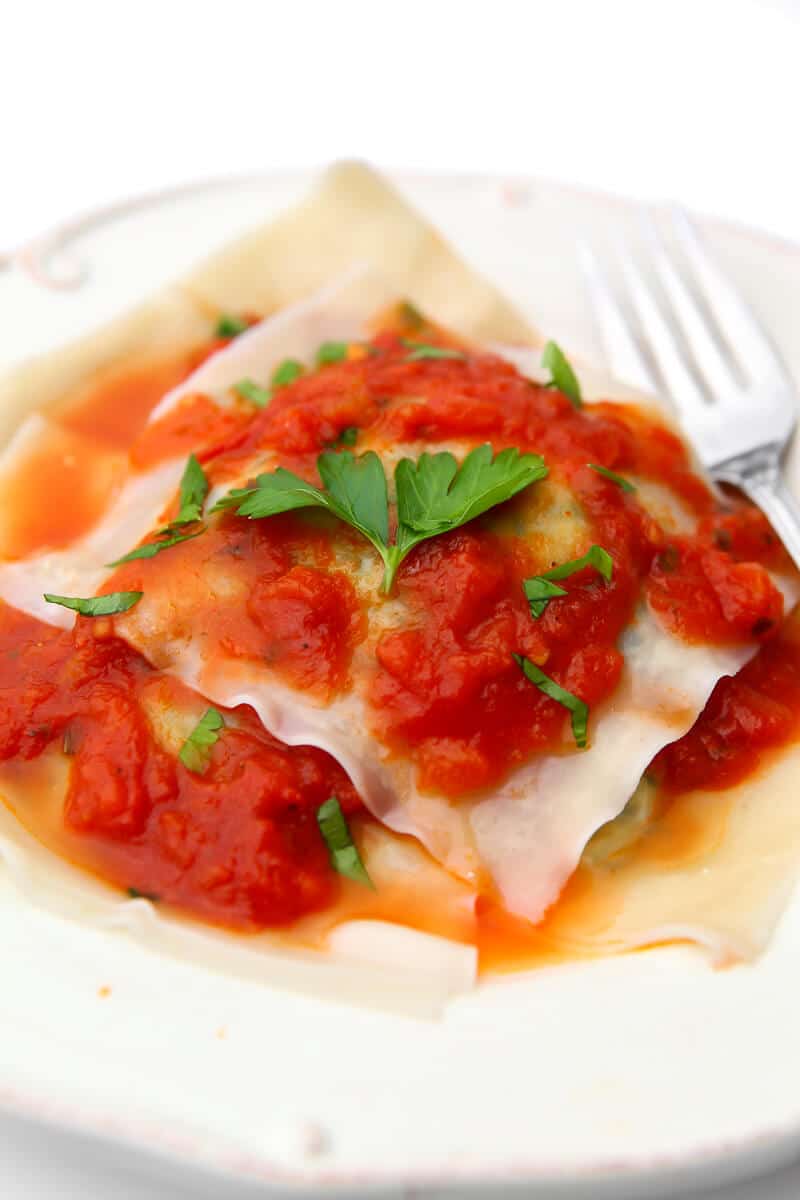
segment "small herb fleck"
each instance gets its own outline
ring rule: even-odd
[[[154,903],[158,902],[160,898],[157,894],[142,891],[134,887],[129,887],[126,889],[129,897],[133,899],[144,899]]]
[[[271,398],[271,394],[269,390],[259,385],[253,380],[249,378],[243,378],[234,385],[234,391],[241,397],[259,408],[264,408],[268,405]]]
[[[604,477],[615,484],[627,493],[632,493],[636,491],[635,485],[620,475],[603,466],[589,462],[588,466],[597,473]]]
[[[184,743],[179,753],[180,760],[186,768],[194,773],[204,774],[210,764],[212,748],[216,743],[225,724],[223,717],[215,708],[209,707],[199,721]]]
[[[466,356],[463,352],[455,349],[418,343],[408,339],[402,339],[404,345],[410,348],[410,353],[406,355],[406,361],[439,360],[465,360]]]
[[[231,314],[223,314],[218,320],[215,331],[216,336],[220,338],[233,338],[244,332],[248,327],[247,322],[241,318]]]
[[[336,796],[332,796],[317,810],[317,819],[320,831],[328,849],[332,867],[339,873],[370,888],[374,886],[354,842],[346,819]]]
[[[286,359],[279,364],[274,370],[270,380],[272,388],[278,388],[290,385],[304,373],[304,367],[302,363],[294,359]]]

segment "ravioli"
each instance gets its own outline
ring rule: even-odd
[[[315,536],[293,549],[294,559],[313,572],[317,585],[331,572],[352,584],[366,627],[354,651],[347,684],[329,694],[287,684],[285,672],[272,670],[259,651],[231,654],[226,649],[221,611],[244,615],[257,583],[250,566],[231,556],[229,545],[218,542],[213,528],[205,538],[146,561],[125,565],[106,586],[145,593],[139,605],[114,621],[116,630],[161,670],[171,672],[219,706],[250,705],[273,734],[290,745],[317,745],[343,764],[371,813],[395,832],[414,836],[449,870],[482,889],[497,890],[508,910],[536,922],[559,895],[594,831],[622,811],[642,772],[659,749],[688,730],[720,676],[734,672],[754,650],[752,645],[691,645],[667,633],[641,602],[622,638],[623,672],[612,696],[599,709],[588,751],[570,751],[566,736],[553,754],[538,755],[506,772],[496,785],[456,798],[420,784],[418,761],[381,742],[369,701],[377,646],[414,621],[401,595],[388,601],[379,596],[379,563],[342,525],[325,528],[322,551]],[[281,361],[294,356],[309,362],[318,346],[330,337],[367,340],[379,281],[365,275],[309,304],[271,319],[251,330],[162,402],[153,417],[157,423],[201,388],[221,406],[230,403],[233,386],[245,375],[266,381]],[[561,561],[585,549],[588,535],[578,499],[561,483],[547,480],[518,502],[513,520],[520,540],[540,562]],[[225,482],[212,491],[211,500],[275,464],[279,455],[267,442],[224,468]],[[360,435],[359,452],[376,451],[390,466],[401,454],[415,458],[431,447],[428,439],[405,440],[398,449],[379,428]],[[366,295],[368,305],[360,324],[346,310],[354,295]],[[456,441],[435,439],[435,449],[452,448],[460,458],[476,436]],[[384,429],[394,407],[403,407],[405,400],[390,400],[380,413]],[[484,524],[502,529],[506,514]],[[659,509],[670,491],[661,486]]]
[[[790,602],[798,590],[778,551],[763,556],[773,575],[715,541],[713,500],[665,415],[581,368],[586,409],[572,408],[524,345],[538,340],[518,314],[461,263],[435,233],[363,167],[335,169],[306,205],[212,261],[152,306],[98,338],[17,373],[0,390],[8,430],[37,403],[0,460],[0,485],[10,490],[46,444],[80,458],[85,430],[62,420],[60,397],[109,364],[165,347],[190,357],[220,311],[265,314],[166,392],[129,457],[110,446],[86,460],[87,515],[81,535],[19,556],[9,524],[0,571],[0,598],[45,623],[69,630],[75,616],[42,595],[83,596],[118,590],[143,593],[130,611],[96,623],[89,637],[122,641],[154,672],[194,690],[187,711],[143,705],[151,738],[172,761],[205,703],[219,705],[231,730],[256,714],[264,729],[290,748],[318,747],[344,768],[372,818],[355,827],[378,900],[347,885],[340,908],[302,918],[296,936],[324,937],[345,966],[331,986],[370,990],[356,963],[408,963],[430,1008],[473,981],[484,903],[536,924],[567,954],[602,953],[679,937],[699,941],[720,958],[757,953],[784,902],[796,869],[796,836],[789,804],[778,804],[777,836],[763,816],[775,780],[787,797],[794,751],[777,752],[760,777],[728,789],[717,843],[665,869],[628,851],[659,824],[638,781],[660,750],[689,731],[720,678],[737,672],[780,618],[780,589]],[[211,510],[218,499],[281,467],[318,486],[318,455],[378,455],[389,483],[394,526],[396,465],[449,452],[456,467],[482,446],[543,455],[550,473],[468,523],[432,537],[407,556],[388,595],[382,593],[380,556],[357,530],[326,512],[305,511],[252,520]],[[190,451],[198,454],[211,484],[201,529],[152,557],[107,567],[175,521],[175,493]],[[528,607],[522,584],[580,558],[599,542],[614,560],[610,578],[579,567],[538,613]],[[562,889],[600,863],[610,907],[595,927]],[[186,938],[140,897],[118,914],[174,948]],[[53,812],[65,805],[70,767],[55,741],[40,758]],[[303,987],[314,971],[267,937],[262,944],[276,955],[273,978]],[[34,844],[6,822],[3,852],[18,879]],[[3,775],[5,799],[24,820],[34,792]],[[552,687],[588,709],[588,745]],[[715,799],[700,791],[678,800],[676,810],[700,810]],[[285,387],[269,380],[286,359],[303,365]],[[547,692],[519,670],[514,654],[544,676]],[[264,410],[255,411],[241,382],[254,382]],[[406,919],[425,934],[389,929]]]

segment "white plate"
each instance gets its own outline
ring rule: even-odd
[[[500,1179],[543,1193],[555,1181],[567,1195],[632,1194],[664,1185],[714,1184],[786,1160],[800,1148],[800,1032],[796,993],[800,903],[789,910],[768,953],[756,966],[714,973],[699,952],[674,948],[492,981],[453,1003],[441,1023],[426,1023],[291,995],[158,956],[118,935],[87,930],[30,908],[20,914],[1,878],[0,1099],[12,1110],[122,1139],[241,1179],[257,1179],[270,1197],[286,1183],[304,1184],[313,1195],[338,1188],[396,1195],[399,1187],[425,1181],[453,1191],[482,1182],[493,1192]],[[293,201],[310,180],[300,173],[202,185],[99,213],[21,256],[0,278],[2,363],[62,342],[125,308],[220,243]],[[400,184],[476,264],[517,298],[543,330],[592,359],[599,355],[574,256],[577,235],[604,243],[633,216],[625,202],[538,182],[402,176]],[[778,241],[706,224],[712,247],[763,316],[800,377],[800,340],[797,327],[800,253]]]

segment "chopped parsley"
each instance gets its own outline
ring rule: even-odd
[[[635,486],[626,479],[607,468],[597,464],[589,463],[588,466],[597,473],[606,478],[618,486],[626,493],[632,493],[636,490]]]
[[[216,336],[220,338],[233,338],[244,332],[248,327],[248,323],[243,319],[231,314],[223,314],[218,320],[215,331]]]
[[[332,867],[338,873],[366,886],[375,889],[352,837],[348,824],[337,797],[332,796],[317,810],[317,821],[328,850]]]
[[[51,594],[44,594],[44,599],[49,603],[56,604],[75,611],[83,616],[90,617],[106,616],[124,612],[130,609],[141,599],[143,592],[139,591],[124,591],[110,593],[95,597],[83,598],[62,596]]]
[[[348,353],[349,343],[340,341],[329,341],[321,344],[316,353],[316,361],[317,367],[340,362],[346,360]]]
[[[547,696],[562,705],[570,712],[572,732],[577,746],[584,749],[587,744],[587,728],[589,709],[587,704],[559,685],[526,657],[514,653],[513,658],[528,680]]]
[[[403,339],[403,344],[411,349],[406,356],[406,361],[439,360],[451,359],[466,360],[466,355],[462,352],[455,349],[414,342],[408,339]]]
[[[190,454],[180,482],[179,493],[179,511],[175,519],[167,529],[188,524],[201,519],[203,508],[209,488],[209,481],[194,454]]]
[[[241,397],[259,408],[263,408],[267,406],[271,398],[271,394],[269,390],[262,387],[253,380],[249,378],[243,378],[234,385],[234,391]]]
[[[156,535],[156,540],[143,544],[116,560],[108,564],[109,567],[116,567],[133,560],[148,559],[173,546],[196,537],[204,532],[204,527],[192,532],[183,531],[183,526],[195,523],[200,519],[209,487],[208,479],[194,454],[190,454],[180,482],[179,497],[179,511],[175,519]]]
[[[278,388],[290,385],[304,373],[304,367],[302,363],[294,359],[286,359],[279,364],[273,372],[270,380],[272,388]]]
[[[584,555],[577,559],[569,561],[539,575],[523,580],[523,588],[529,603],[531,614],[534,618],[539,618],[545,610],[550,600],[567,594],[566,590],[557,586],[553,581],[566,578],[579,571],[590,566],[594,567],[607,582],[611,580],[613,572],[613,561],[607,551],[598,545],[592,545]]]
[[[158,540],[141,545],[118,559],[106,565],[113,568],[134,560],[151,558],[162,551],[180,543],[191,540],[206,531],[204,526],[192,533],[161,531],[168,536],[160,536]]]
[[[221,714],[214,707],[209,707],[199,721],[184,743],[179,753],[180,760],[186,768],[194,773],[203,774],[210,764],[211,750],[218,740],[225,723]]]
[[[550,385],[565,395],[576,409],[580,409],[582,405],[582,396],[579,382],[568,360],[558,345],[553,341],[549,341],[544,348],[541,361],[544,368],[550,372]]]

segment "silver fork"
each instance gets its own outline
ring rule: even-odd
[[[674,233],[684,263],[680,266],[651,222],[647,230],[653,273],[660,287],[656,291],[630,251],[623,251],[620,258],[629,304],[636,318],[636,329],[628,319],[610,281],[587,246],[581,247],[581,260],[610,368],[619,378],[652,391],[662,389],[671,399],[696,453],[713,479],[736,485],[766,514],[796,563],[800,567],[800,507],[782,479],[781,463],[797,422],[797,400],[792,380],[777,351],[733,286],[709,256],[690,221],[680,211],[673,214]]]

